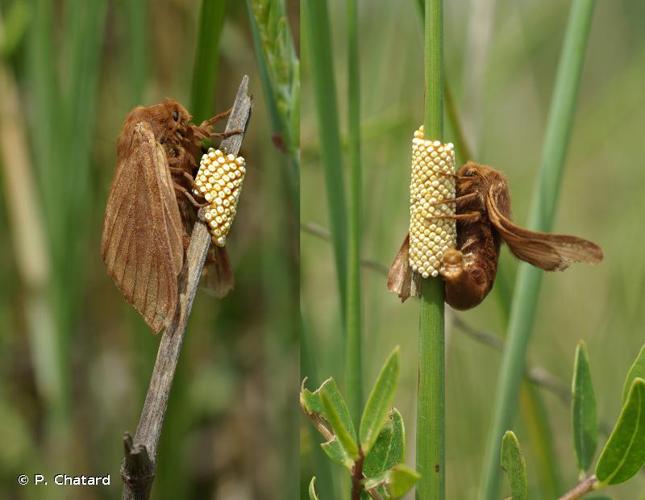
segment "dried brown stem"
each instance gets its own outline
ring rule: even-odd
[[[168,399],[193,301],[197,290],[205,260],[211,240],[207,226],[199,220],[194,227],[187,253],[186,262],[180,286],[179,308],[172,323],[162,335],[150,383],[134,439],[127,433],[124,438],[125,456],[121,468],[121,475],[124,482],[123,499],[130,500],[143,500],[148,499],[154,477],[157,449],[167,407]],[[245,130],[249,120],[251,111],[251,99],[248,93],[248,77],[244,76],[238,90],[233,108],[226,127],[228,133]],[[241,132],[234,135],[230,135],[220,144],[220,148],[231,154],[238,155],[244,134]]]
[[[595,475],[591,475],[583,480],[574,487],[573,489],[561,496],[559,500],[575,500],[580,498],[586,494],[592,491],[597,482],[597,479]]]
[[[363,466],[365,457],[362,451],[359,448],[359,458],[356,460],[352,469],[352,483],[351,500],[360,500],[363,489],[363,481],[364,477],[363,472]]]

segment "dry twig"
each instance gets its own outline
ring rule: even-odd
[[[123,500],[143,500],[148,499],[154,477],[157,448],[167,407],[168,399],[186,328],[206,257],[211,241],[211,237],[207,226],[201,219],[200,212],[200,220],[195,224],[187,252],[187,256],[180,293],[179,309],[172,324],[165,330],[162,336],[144,405],[134,438],[127,433],[124,437],[125,456],[121,468],[121,475],[124,483]],[[226,132],[246,129],[251,114],[251,99],[248,93],[248,77],[244,76],[238,90],[231,114],[226,127]],[[237,155],[241,147],[243,132],[228,137],[222,141],[219,147],[227,153]]]

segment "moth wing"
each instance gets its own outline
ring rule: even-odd
[[[204,269],[206,276],[206,289],[216,297],[221,298],[227,295],[234,287],[234,276],[228,254],[225,248],[211,245],[208,258],[210,264]]]
[[[174,316],[178,301],[178,279],[183,263],[182,225],[167,159],[162,146],[157,143],[150,125],[145,122],[137,122],[133,127],[129,137],[121,138],[117,159],[117,167],[107,203],[101,246],[101,253],[108,273],[127,300],[141,314],[148,325],[157,333],[169,325]]]
[[[518,258],[544,270],[551,271],[560,271],[565,269],[574,262],[580,262],[594,264],[599,263],[603,257],[603,252],[599,246],[587,240],[573,236],[536,232],[517,226],[508,218],[508,214],[500,207],[509,205],[499,201],[507,194],[492,186],[486,197],[486,205],[490,220],[512,252]]]
[[[405,302],[410,296],[418,296],[420,292],[420,288],[418,285],[418,279],[409,264],[409,232],[405,238],[388,272],[387,281],[387,288],[392,292],[397,294],[401,300],[401,302]]]

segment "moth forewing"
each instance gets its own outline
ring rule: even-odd
[[[157,142],[150,124],[146,122],[138,122],[125,127],[119,140],[119,145],[126,144],[127,148],[119,147],[116,173],[108,196],[101,247],[102,256],[108,272],[126,299],[141,314],[148,325],[157,333],[169,324],[176,310],[178,291],[178,278],[183,262],[183,249],[181,221],[166,156],[161,145]]]

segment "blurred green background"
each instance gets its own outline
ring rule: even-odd
[[[570,385],[576,341],[584,339],[588,346],[601,423],[612,426],[620,410],[622,385],[627,370],[644,342],[645,263],[642,258],[645,171],[641,165],[645,150],[641,136],[645,127],[645,37],[645,3],[634,0],[597,2],[554,231],[586,237],[602,245],[606,260],[598,267],[577,265],[563,273],[546,274],[527,365],[547,370],[566,394]],[[503,171],[510,182],[515,222],[525,224],[541,152],[546,118],[570,3],[553,0],[457,0],[445,3],[445,59],[448,85],[474,159]],[[372,0],[360,2],[359,24],[363,155],[363,256],[385,267],[390,265],[407,229],[410,144],[413,130],[423,121],[423,33],[417,1]],[[447,344],[447,499],[476,498],[500,358],[499,352],[463,334],[449,314]],[[402,373],[395,404],[403,414],[408,432],[407,463],[414,464],[414,442],[418,303],[412,299],[403,305],[386,290],[383,271],[363,267],[363,340],[365,388],[369,390],[385,357],[396,344],[401,345]],[[343,338],[332,246],[305,229],[301,237],[301,294],[304,328],[316,369],[315,383],[331,375],[343,382]],[[568,405],[552,392],[539,388],[537,392],[538,410],[531,410],[524,396],[519,402],[514,427],[526,455],[532,499],[550,498],[548,491],[565,492],[577,482]],[[326,200],[321,190],[324,182],[311,77],[314,62],[306,59],[307,38],[302,34],[303,51],[301,137],[302,156],[301,223],[329,228]],[[503,336],[506,314],[499,293],[513,286],[516,263],[504,248],[501,260],[504,275],[486,301],[474,311],[459,314],[459,318],[475,329]],[[343,142],[346,147],[347,81],[346,5],[342,0],[329,0],[330,18]],[[301,439],[302,483],[317,475],[319,496],[337,495],[344,471],[331,465],[331,478],[320,466],[327,460],[317,451],[319,439],[309,432],[309,424],[303,417]],[[613,499],[643,499],[645,475],[641,473],[627,484],[605,490]],[[544,448],[552,445],[555,459],[544,464]],[[455,142],[457,136],[448,119],[446,139]],[[541,420],[542,435],[528,416]],[[607,437],[601,433],[600,447]]]
[[[202,291],[198,293],[174,384],[160,444],[153,499],[200,498],[237,499],[294,497],[297,469],[297,422],[298,354],[297,208],[287,194],[286,157],[273,145],[273,131],[260,81],[246,2],[205,0],[203,6],[216,14],[198,39],[202,3],[198,0],[1,0],[0,120],[0,394],[0,499],[68,498],[73,499],[121,498],[120,464],[123,432],[135,430],[159,342],[125,301],[106,274],[99,255],[103,210],[114,169],[116,139],[127,112],[137,104],[153,104],[172,96],[191,109],[191,102],[208,103],[199,119],[230,107],[243,74],[249,74],[255,105],[242,151],[250,166],[229,246],[237,288],[221,302]],[[23,474],[56,474],[112,474],[110,488],[18,487],[16,477]],[[216,72],[216,84],[191,100],[191,83],[212,77],[193,73],[197,50],[215,47],[205,67]],[[288,12],[297,28],[297,5]]]

